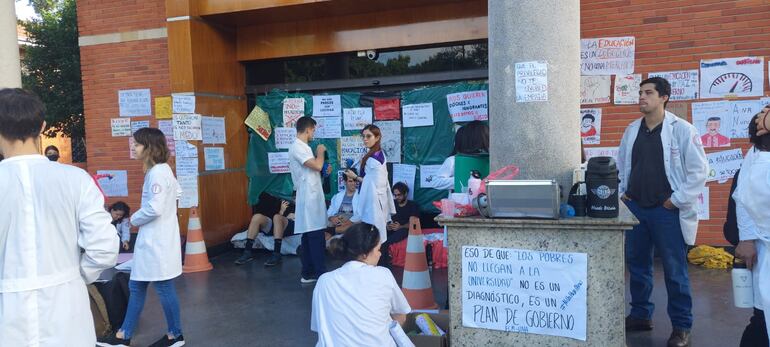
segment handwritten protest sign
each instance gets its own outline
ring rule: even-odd
[[[313,110],[312,117],[341,117],[341,102],[340,95],[314,95],[313,98]]]
[[[201,115],[197,114],[173,114],[174,139],[179,140],[202,140],[201,123]]]
[[[161,97],[155,97],[155,115],[156,119],[171,119],[173,114],[172,109],[172,98],[169,96],[165,96]]]
[[[173,120],[158,120],[158,127],[164,135],[166,139],[166,143],[168,147],[170,156],[175,156],[175,141],[173,135]]]
[[[249,127],[256,133],[266,142],[270,136],[272,132],[272,127],[270,123],[268,114],[257,105],[255,106],[245,120],[244,123]]]
[[[268,152],[268,158],[269,172],[274,174],[290,173],[289,162],[289,156],[288,152]]]
[[[453,122],[464,122],[478,120],[488,120],[488,98],[486,90],[480,90],[476,91],[472,91],[455,93],[447,95],[447,100],[449,112]]]
[[[204,144],[226,144],[226,136],[225,117],[202,117],[202,139]]]
[[[420,165],[420,188],[435,188],[437,184],[436,176],[442,165]]]
[[[415,188],[416,166],[408,164],[393,164],[393,170],[392,183],[402,182],[407,185],[409,189],[408,194],[408,199],[413,201],[413,196]]]
[[[463,246],[461,255],[462,271],[462,324],[466,327],[566,337],[585,341],[587,324],[587,253],[546,252],[529,250],[485,247]]]
[[[120,117],[147,116],[152,115],[150,89],[135,89],[131,90],[118,90],[119,106],[119,113]]]
[[[639,99],[639,94],[641,79],[641,74],[633,74],[624,76],[618,75],[615,76],[614,94],[614,104],[620,105],[637,104]]]
[[[131,119],[129,118],[111,118],[111,133],[113,137],[132,136]]]
[[[669,81],[671,85],[671,90],[670,101],[677,101],[697,99],[699,92],[699,75],[698,70],[681,70],[683,71],[653,72],[648,74],[648,78],[657,77],[662,77]]]
[[[283,126],[289,128],[294,128],[298,119],[304,116],[305,104],[305,98],[287,98],[283,100]]]
[[[205,171],[216,170],[224,170],[225,168],[224,147],[205,147],[204,150]]]
[[[131,124],[131,133],[132,135],[138,131],[139,129],[146,128],[150,127],[150,123],[149,120],[143,120],[141,121],[132,121]]]
[[[431,126],[434,124],[433,119],[433,103],[422,103],[418,104],[404,105],[402,110],[403,124],[404,128],[410,127]]]
[[[729,109],[733,122],[731,128],[731,138],[749,138],[748,127],[751,120],[762,108],[763,106],[759,100],[741,100],[739,101],[732,101],[729,105]]]
[[[734,177],[736,171],[740,168],[743,158],[741,149],[737,148],[729,150],[711,153],[707,154],[709,166],[707,180],[707,182],[716,181],[722,183]]]
[[[344,166],[348,159],[354,163],[359,163],[364,154],[366,153],[367,149],[364,147],[362,137],[359,135],[355,135],[351,136],[345,136],[341,137],[340,152],[340,156],[341,162]],[[358,164],[354,165],[358,168]]]
[[[274,128],[274,134],[275,144],[277,149],[288,149],[295,140],[296,138],[296,128]]]
[[[197,175],[195,176],[182,176],[176,177],[182,191],[181,196],[179,200],[179,208],[189,208],[193,207],[198,206],[199,202],[198,177]]]
[[[635,49],[635,37],[610,37],[606,38],[581,39],[581,75],[628,75],[634,73]]]
[[[185,176],[197,176],[199,172],[198,159],[197,157],[176,157],[176,177]]]
[[[611,83],[610,76],[581,76],[580,94],[581,100],[580,104],[595,104],[610,103],[610,87]]]
[[[529,62],[521,62],[515,64],[516,94],[516,102],[519,103],[523,102],[548,101],[548,79],[547,62],[543,61],[531,61]]]
[[[366,107],[362,107],[358,108],[343,108],[343,121],[345,130],[361,130],[367,125],[372,124],[373,119],[372,108]]]
[[[326,138],[336,139],[341,137],[342,127],[342,117],[322,117],[320,118],[314,118],[317,122],[315,133],[314,137],[319,139]]]
[[[701,98],[743,97],[752,96],[763,96],[764,90],[764,57],[741,57],[739,58],[725,58],[719,59],[701,60],[700,67],[701,80],[700,87]]]
[[[97,170],[97,176],[103,177],[98,179],[98,182],[105,196],[110,197],[128,197],[127,180],[127,170]]]
[[[173,113],[195,113],[196,100],[194,95],[172,95],[172,107]]]

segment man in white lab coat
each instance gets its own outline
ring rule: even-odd
[[[313,138],[316,126],[316,121],[310,117],[302,117],[296,122],[297,137],[289,149],[289,163],[292,181],[296,192],[294,234],[302,234],[302,250],[300,254],[302,265],[302,272],[301,283],[306,284],[315,282],[326,271],[325,260],[325,242],[324,231],[327,225],[326,208],[320,173],[325,170],[329,171],[328,166],[324,162],[325,147],[322,143],[317,146],[315,156],[308,144]]]
[[[84,170],[50,161],[39,153],[39,135],[44,126],[44,108],[39,98],[33,94],[19,89],[1,89],[0,94],[0,152],[5,158],[0,164],[0,191],[4,195],[0,202],[0,346],[95,346],[96,339],[86,284],[94,281],[104,269],[114,266],[117,259],[119,239],[108,212],[104,208],[104,199],[91,177]]]
[[[653,251],[657,249],[663,264],[665,281],[668,294],[668,313],[672,323],[673,331],[668,341],[668,346],[689,346],[692,323],[692,301],[687,268],[687,245],[694,245],[697,229],[697,198],[705,184],[708,164],[698,131],[693,125],[666,111],[665,106],[671,94],[671,87],[668,81],[658,76],[643,81],[640,85],[639,104],[643,117],[633,122],[626,130],[621,140],[618,159],[621,181],[619,187],[622,199],[640,223],[626,234],[626,260],[630,276],[631,311],[626,320],[626,331],[651,330],[654,304],[649,300],[653,289]]]

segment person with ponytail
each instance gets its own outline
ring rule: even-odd
[[[348,260],[343,266],[320,277],[313,292],[311,323],[311,330],[318,333],[317,347],[324,346],[367,346],[390,347],[396,345],[388,330],[393,320],[403,324],[411,308],[391,272],[386,268],[376,266],[380,257],[380,232],[375,226],[365,223],[359,223],[350,227],[341,238],[332,240],[329,249],[332,255]]]
[[[381,131],[376,125],[368,124],[361,132],[364,144],[368,151],[362,158],[358,175],[352,170],[346,170],[345,175],[360,182],[359,200],[354,208],[354,213],[350,221],[354,223],[363,222],[374,225],[380,233],[380,239],[383,243],[387,238],[386,232],[388,223],[391,219],[391,215],[395,214],[396,210],[388,178],[387,161],[384,153],[381,148]]]

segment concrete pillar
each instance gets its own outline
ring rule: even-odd
[[[15,0],[0,0],[0,88],[12,87],[15,88],[21,88],[21,71],[17,31],[16,26],[17,20],[15,12]]]
[[[494,170],[513,163],[522,169],[518,179],[556,179],[565,191],[571,187],[572,170],[578,166],[581,160],[579,126],[580,54],[580,0],[488,0],[489,47],[490,156],[490,168]],[[516,103],[515,63],[542,60],[548,62],[548,101]]]

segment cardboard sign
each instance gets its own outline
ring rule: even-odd
[[[566,337],[586,342],[587,318],[587,253],[548,252],[519,249],[463,246],[461,255],[462,271],[462,324],[466,327]]]

